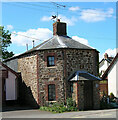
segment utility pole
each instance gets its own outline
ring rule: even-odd
[[[34,47],[34,40],[32,41],[33,43],[33,49]]]
[[[2,61],[2,38],[3,40],[2,35],[3,27],[1,25],[0,27],[0,61]]]
[[[26,49],[28,52],[28,44],[26,44]]]

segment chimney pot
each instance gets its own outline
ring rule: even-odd
[[[58,35],[62,36],[65,35],[66,36],[67,35],[66,30],[66,23],[60,22],[60,19],[56,19],[58,20],[54,23],[53,24],[53,35]]]
[[[108,54],[106,52],[104,55],[105,60],[106,59],[108,59]]]
[[[60,19],[57,19],[57,22],[60,22]]]

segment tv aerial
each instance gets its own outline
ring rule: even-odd
[[[50,2],[53,3],[57,8],[57,15],[52,15],[52,20],[56,20],[54,19],[58,20],[58,9],[61,8],[65,8],[67,6],[59,4],[54,2]]]

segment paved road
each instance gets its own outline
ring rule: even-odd
[[[72,112],[58,113],[53,113],[45,111],[41,111],[37,109],[34,110],[32,109],[28,110],[23,110],[7,111],[2,113],[2,118],[116,118],[116,112],[118,109],[101,110],[97,110],[85,111]]]

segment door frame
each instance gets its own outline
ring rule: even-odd
[[[89,81],[84,81],[84,88],[83,88],[83,93],[84,93],[84,108],[85,110],[90,110],[90,109],[93,109],[93,81],[90,80]],[[85,101],[90,99],[91,100],[91,107],[89,108],[89,105],[87,104],[90,102],[87,103],[87,101]],[[90,97],[89,98],[88,97],[86,97],[86,95],[88,96],[88,94],[89,94]],[[90,90],[89,93],[87,94],[88,89]],[[86,84],[88,84],[88,86]],[[88,99],[85,98],[88,98]],[[89,83],[89,84],[88,83]],[[86,89],[87,89],[87,90]],[[91,95],[91,96],[90,95]],[[86,100],[85,99],[86,99]]]

